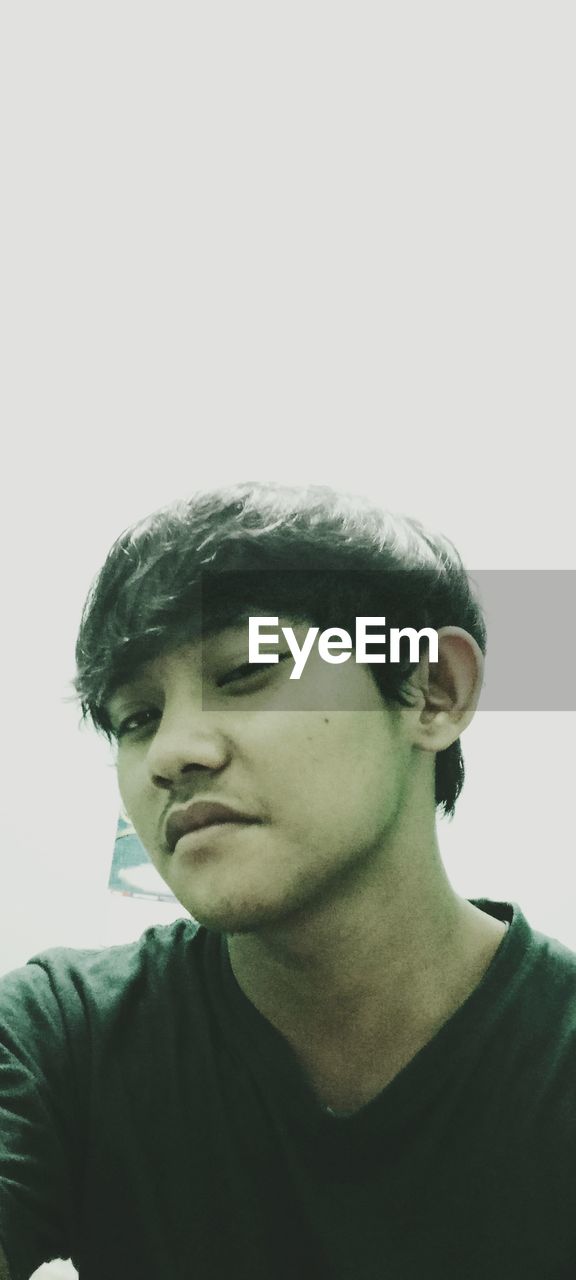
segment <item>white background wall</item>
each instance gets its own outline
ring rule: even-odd
[[[76,630],[87,589],[117,533],[158,505],[199,488],[243,478],[325,483],[370,494],[450,535],[471,568],[574,568],[574,336],[575,256],[573,6],[568,3],[328,3],[159,4],[38,2],[4,7],[0,42],[3,143],[1,491],[2,607],[0,973],[49,945],[99,946],[136,936],[153,920],[172,918],[172,908],[112,899],[106,888],[117,815],[117,789],[106,746],[77,729],[78,713],[62,701],[73,673]],[[447,863],[459,890],[519,901],[534,924],[576,947],[573,819],[574,714],[481,713],[463,738],[468,777],[454,823],[440,827]]]
[[[3,371],[2,588],[2,859],[0,869],[0,971],[47,945],[101,945],[135,933],[172,909],[111,900],[106,888],[117,810],[115,778],[106,746],[79,729],[76,709],[62,702],[74,671],[74,645],[82,602],[111,542],[130,521],[193,489],[245,478],[326,483],[368,494],[449,534],[471,568],[574,568],[573,509],[575,199],[573,173],[571,6],[499,3],[481,6],[293,3],[287,11],[262,3],[187,6],[38,4],[4,13],[0,77],[4,98]],[[468,778],[453,825],[443,824],[442,840],[453,875],[464,891],[512,895],[539,924],[575,943],[572,813],[574,715],[481,713],[464,738]]]

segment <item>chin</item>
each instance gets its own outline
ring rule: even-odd
[[[285,912],[281,909],[274,910],[270,907],[260,906],[229,908],[204,907],[198,904],[183,904],[199,924],[211,931],[229,935],[245,935],[253,933],[280,922],[284,918]]]
[[[286,921],[294,912],[294,905],[284,901],[267,901],[237,897],[236,901],[231,895],[226,901],[212,902],[201,901],[184,894],[179,900],[196,922],[211,931],[229,935],[245,935],[257,932]]]
[[[190,877],[186,874],[172,876],[167,883],[178,900],[198,923],[211,931],[227,934],[248,934],[287,924],[297,916],[304,917],[309,910],[312,914],[325,895],[328,887],[323,876],[276,874],[259,868],[243,868],[241,875],[225,876],[218,867],[212,875]]]

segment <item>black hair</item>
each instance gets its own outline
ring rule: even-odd
[[[486,630],[482,612],[458,552],[447,538],[427,532],[418,521],[382,510],[367,499],[316,485],[295,488],[274,483],[248,482],[190,496],[167,505],[124,531],[114,543],[85,601],[76,647],[76,676],[72,684],[84,718],[111,740],[113,733],[106,705],[111,693],[141,665],[184,640],[211,633],[245,615],[247,602],[269,616],[285,614],[324,628],[341,625],[353,635],[356,616],[385,616],[387,626],[439,629],[448,625],[462,627],[486,652]],[[436,755],[435,802],[451,818],[465,778],[460,739]],[[370,664],[382,698],[391,703],[411,705],[407,683],[416,665],[404,655],[399,663]]]

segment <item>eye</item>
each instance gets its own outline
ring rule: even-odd
[[[234,668],[216,682],[219,687],[231,684],[241,683],[247,681],[255,681],[265,675],[272,675],[277,671],[281,661],[291,655],[288,653],[281,653],[278,655],[279,663],[246,663]]]
[[[122,720],[114,732],[114,736],[118,740],[127,736],[132,736],[140,730],[144,730],[150,727],[149,720],[144,719],[147,717],[154,717],[158,715],[151,707],[140,711],[134,712]]]
[[[272,667],[277,664],[257,663],[246,663],[233,669],[229,672],[217,682],[220,687],[228,684],[241,682],[254,677],[259,676],[266,672],[270,673]]]

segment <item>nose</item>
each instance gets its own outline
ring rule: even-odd
[[[169,788],[185,774],[198,771],[218,771],[225,767],[230,759],[232,751],[231,742],[225,731],[221,715],[194,707],[187,700],[170,709],[165,708],[150,745],[147,755],[147,764],[151,779],[157,787]]]

